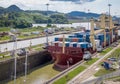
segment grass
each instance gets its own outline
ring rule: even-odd
[[[113,57],[118,58],[120,57],[120,48],[116,49],[109,57]]]
[[[37,35],[31,35],[27,36],[22,35],[18,36],[18,38],[24,39],[27,38],[31,38],[39,36]]]
[[[117,77],[108,78],[108,80],[119,81],[120,83],[120,76],[115,76]]]
[[[68,81],[75,77],[77,75],[81,72],[87,68],[84,66],[79,66],[79,67],[70,72],[66,75],[54,82],[53,84],[66,84],[67,82]]]
[[[40,45],[31,46],[31,48],[36,50],[39,51],[43,50],[42,46],[44,45],[42,44],[38,44]]]
[[[95,76],[100,76],[113,72],[113,70],[107,70],[103,68],[101,69],[96,73],[95,72]],[[111,55],[106,58],[106,59],[112,57],[119,58],[120,56],[120,48],[116,49],[113,53],[112,51]],[[101,65],[103,63],[101,62],[99,65]],[[110,49],[109,48],[109,50],[110,50]]]
[[[92,58],[92,59],[85,62],[84,64],[87,65],[91,65],[96,62],[99,58]]]
[[[0,60],[0,61],[3,60],[11,58],[11,56],[3,56],[5,57],[1,56],[0,57],[1,57]]]
[[[44,49],[41,47],[37,47],[39,48],[35,48],[35,50],[39,51]]]
[[[0,40],[3,40],[1,41],[6,40],[10,40],[10,37],[8,36],[3,36],[5,37],[0,37]]]
[[[32,46],[31,48],[35,48],[43,46],[43,44],[39,44],[39,45]]]
[[[107,48],[101,52],[100,51],[100,55],[104,55],[113,49],[110,47],[108,48]]]
[[[101,68],[98,72],[94,74],[94,76],[98,77],[96,76],[101,76],[107,74],[108,74],[114,71],[115,70],[107,70],[103,68]]]
[[[42,83],[49,79],[58,74],[60,72],[54,69],[53,68],[53,64],[49,63],[46,64],[45,64],[39,67],[35,68],[34,69],[29,71],[28,69],[29,72],[27,76],[27,80],[26,83],[23,82],[24,78],[24,76],[21,76],[17,78],[16,83],[16,84],[44,84]],[[0,83],[1,84],[14,84],[14,81],[3,81],[3,83]]]
[[[11,28],[4,27],[0,27],[0,32],[5,32],[10,31]]]
[[[27,32],[40,31],[41,32],[42,31],[46,28],[43,27],[34,27],[30,28],[18,29],[22,32]]]
[[[0,53],[0,60],[2,60],[7,59],[12,57],[7,54],[11,54],[8,52],[4,52],[6,53]]]

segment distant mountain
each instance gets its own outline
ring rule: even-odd
[[[60,12],[50,11],[46,11],[34,10],[27,10],[24,12],[31,13],[37,13],[45,15],[49,14],[47,15],[49,15],[57,13],[58,13]]]
[[[9,6],[7,9],[6,7],[6,11],[11,12],[22,12],[24,10],[21,10],[18,6],[14,5]]]
[[[23,10],[19,8],[19,7],[15,5],[12,5],[7,8],[0,7],[0,14],[11,12],[23,12]]]
[[[0,14],[4,12],[5,12],[5,8],[1,7],[0,8]]]
[[[85,17],[89,18],[94,17],[96,18],[100,16],[100,14],[92,13],[88,13],[77,11],[73,11],[69,13],[67,13],[68,18],[69,17],[77,18],[81,17]]]

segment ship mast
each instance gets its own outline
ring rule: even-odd
[[[65,35],[63,33],[63,40],[62,51],[63,55],[65,52]]]
[[[90,36],[90,40],[93,46],[93,50],[95,50],[96,45],[95,45],[94,32],[94,21],[92,17],[90,23],[91,21],[91,27]]]
[[[106,36],[105,23],[105,14],[102,14],[101,19],[101,29],[104,29],[104,46],[106,46]]]

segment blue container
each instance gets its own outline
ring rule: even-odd
[[[72,38],[69,38],[69,42],[72,42]]]
[[[86,42],[90,42],[90,39],[88,38],[87,37]]]
[[[72,47],[77,47],[77,42],[71,42],[70,45]]]
[[[57,37],[55,37],[55,41],[59,41],[59,38]]]
[[[84,42],[84,39],[82,38],[78,38],[78,42]]]
[[[81,33],[74,33],[74,35],[79,35]]]
[[[89,43],[87,42],[82,42],[81,44],[81,48],[88,48],[89,47]]]
[[[86,38],[89,38],[90,37],[90,33],[86,33]]]
[[[104,34],[98,34],[97,36],[100,41],[100,44],[101,46],[104,41]]]
[[[89,30],[84,31],[87,33],[91,31]]]
[[[78,36],[74,35],[71,35],[67,37],[71,38],[76,38]]]
[[[105,62],[104,63],[104,68],[108,70],[109,69],[110,69],[109,63]]]
[[[77,43],[75,43],[74,42],[73,47],[77,47]]]
[[[85,36],[81,34],[80,34],[76,36],[79,38],[83,38]]]
[[[65,43],[65,47],[70,47],[70,43]]]

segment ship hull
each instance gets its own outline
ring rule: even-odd
[[[92,53],[97,52],[92,50],[94,49],[90,48],[85,49],[77,48],[65,48],[65,52],[63,54],[62,49],[62,47],[59,47],[49,46],[48,50],[51,54],[52,58],[54,62],[54,66],[59,68],[66,69],[67,67],[72,65],[82,60],[83,59],[83,55],[85,51],[90,51],[90,53],[94,54]]]

